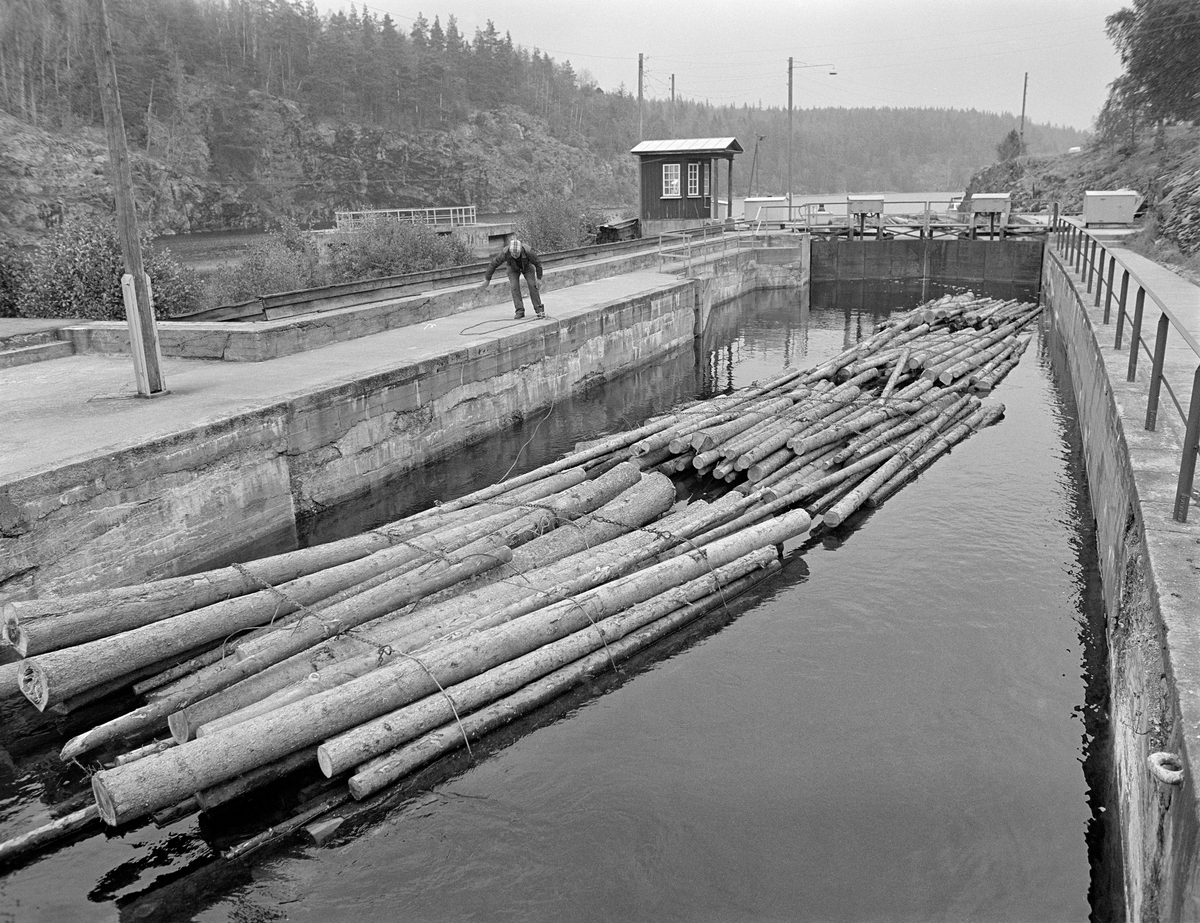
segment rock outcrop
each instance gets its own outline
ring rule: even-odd
[[[375,126],[316,122],[294,101],[193,81],[169,121],[151,120],[148,140],[130,148],[139,215],[154,235],[270,227],[286,219],[307,226],[328,225],[338,209],[423,207],[473,204],[485,211],[512,211],[531,190],[546,189],[604,204],[620,205],[636,199],[636,168],[630,157],[611,163],[553,137],[540,120],[513,106],[474,114],[463,124],[418,132],[388,131]],[[0,129],[6,141],[0,152],[0,182],[8,193],[0,199],[0,237],[24,244],[33,243],[56,224],[73,215],[111,214],[113,196],[107,173],[107,151],[103,129],[83,126],[68,133],[37,128],[0,111]]]

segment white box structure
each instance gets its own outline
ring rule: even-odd
[[[1135,215],[1143,200],[1143,196],[1134,190],[1123,189],[1107,191],[1084,191],[1083,222],[1085,227],[1101,225],[1128,225],[1132,223]]]
[[[1011,193],[978,193],[971,196],[970,210],[972,214],[1008,214],[1011,209]]]

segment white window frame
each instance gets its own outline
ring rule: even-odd
[[[662,166],[662,177],[663,185],[662,198],[681,198],[680,189],[680,181],[681,165],[678,163],[664,163]]]
[[[688,163],[687,191],[688,197],[698,197],[700,194],[700,163]]]
[[[707,161],[703,163],[703,196],[708,197],[710,194],[710,173],[711,163]]]

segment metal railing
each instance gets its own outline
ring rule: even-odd
[[[1060,218],[1055,225],[1050,239],[1065,265],[1073,269],[1085,286],[1087,295],[1094,293],[1093,307],[1100,307],[1103,293],[1103,324],[1109,325],[1114,304],[1116,311],[1114,348],[1119,351],[1123,348],[1126,322],[1130,322],[1129,339],[1130,343],[1126,381],[1136,381],[1140,354],[1143,350],[1151,360],[1145,430],[1156,430],[1161,394],[1165,389],[1185,425],[1185,429],[1173,515],[1177,522],[1186,522],[1194,481],[1197,453],[1200,442],[1200,344],[1172,310],[1103,242],[1075,223]],[[1168,339],[1173,335],[1189,347],[1197,364],[1192,380],[1189,404],[1186,411],[1165,371]],[[1161,313],[1152,345],[1143,335],[1142,327],[1147,298]],[[1133,314],[1128,315],[1132,288]],[[1121,271],[1119,282],[1115,273],[1119,267]]]
[[[794,204],[790,207],[783,203],[763,204],[759,203],[754,215],[747,213],[746,218],[751,224],[762,223],[810,231],[854,227],[856,216],[848,214],[846,197]],[[907,224],[948,225],[964,225],[967,217],[960,216],[956,209],[960,197],[950,196],[937,199],[907,199],[885,200],[883,218],[900,220]]]
[[[693,260],[706,259],[718,253],[723,255],[731,249],[738,250],[743,246],[743,234],[727,232],[743,229],[745,223],[729,228],[723,223],[715,223],[694,228],[671,232],[665,232],[658,235],[658,251],[660,268],[669,262],[684,263],[686,273],[691,272]]]
[[[373,221],[388,220],[417,224],[432,224],[456,226],[473,225],[477,224],[477,215],[476,206],[469,206],[434,208],[388,209],[334,212],[337,230],[349,230],[358,228]]]

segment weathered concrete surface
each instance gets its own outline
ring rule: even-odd
[[[1184,426],[1164,390],[1156,431],[1145,430],[1149,357],[1141,355],[1137,382],[1127,382],[1129,332],[1127,323],[1124,349],[1114,349],[1116,310],[1105,326],[1102,306],[1070,267],[1048,250],[1043,293],[1066,349],[1078,405],[1092,505],[1095,513],[1108,625],[1115,770],[1121,807],[1128,919],[1143,921],[1200,919],[1200,816],[1194,774],[1200,742],[1200,513],[1194,499],[1188,524],[1172,519]],[[1200,290],[1155,264],[1123,249],[1118,257],[1175,310],[1200,328]],[[1198,360],[1189,349],[1168,349],[1168,378],[1185,409]],[[1182,756],[1186,776],[1179,787],[1158,782],[1148,771],[1147,755],[1165,750]],[[1152,341],[1160,311],[1147,309],[1142,333]]]

